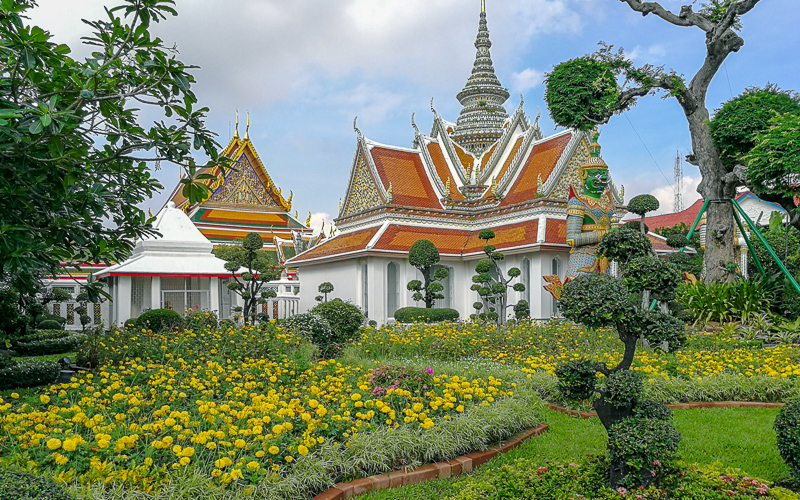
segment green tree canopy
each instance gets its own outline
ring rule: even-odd
[[[424,300],[426,308],[432,308],[435,300],[445,298],[441,292],[445,289],[439,282],[447,278],[449,274],[447,269],[441,268],[433,272],[433,266],[440,261],[440,256],[437,248],[430,240],[418,240],[412,246],[409,251],[409,263],[416,268],[422,273],[424,282],[417,280],[410,281],[407,285],[407,289],[414,292],[413,297],[414,301]]]
[[[726,168],[711,137],[706,99],[711,81],[728,56],[744,47],[744,40],[737,32],[741,27],[741,18],[755,7],[761,0],[711,0],[695,11],[694,2],[687,2],[674,12],[664,1],[620,0],[636,13],[657,18],[678,27],[696,29],[704,35],[704,61],[691,79],[673,71],[647,64],[637,66],[620,51],[615,52],[606,44],[596,53],[559,64],[546,78],[546,99],[552,116],[557,125],[585,130],[606,122],[615,114],[627,110],[641,97],[661,91],[677,100],[686,117],[692,142],[692,153],[686,157],[690,164],[698,166],[702,176],[698,191],[705,199],[731,199],[736,193],[737,181]],[[706,259],[715,264],[707,266],[706,281],[730,281],[736,277],[718,262],[735,262],[734,241],[734,223],[731,207],[726,204],[713,204],[708,208],[707,225]]]
[[[205,196],[209,189],[201,182],[215,177],[209,174],[198,175],[193,149],[210,158],[213,164],[220,161],[213,135],[203,124],[207,108],[199,107],[192,89],[191,67],[177,59],[177,51],[149,33],[150,25],[176,14],[173,0],[121,0],[121,5],[106,10],[106,19],[86,22],[94,32],[83,40],[94,51],[82,61],[70,57],[71,47],[53,42],[47,29],[28,24],[26,14],[35,0],[4,0],[0,5],[0,209],[0,279],[26,294],[34,294],[41,270],[57,273],[60,261],[79,263],[124,260],[128,255],[135,238],[154,233],[145,214],[137,206],[163,187],[151,174],[150,165],[166,162],[176,163],[185,170],[183,194],[195,202]],[[167,121],[156,121],[148,127],[140,123],[140,108],[162,115]]]

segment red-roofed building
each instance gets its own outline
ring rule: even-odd
[[[478,49],[472,73],[463,89],[457,96],[463,107],[456,123],[445,121],[432,107],[433,123],[430,134],[423,134],[412,121],[414,140],[411,148],[381,144],[365,137],[356,126],[356,146],[348,186],[336,223],[338,235],[289,260],[287,265],[297,267],[303,283],[300,310],[314,306],[314,291],[320,283],[328,281],[335,285],[335,296],[351,300],[367,311],[369,318],[382,323],[391,320],[396,309],[415,305],[405,284],[419,278],[418,271],[408,264],[408,251],[417,240],[428,239],[439,248],[442,267],[447,267],[451,276],[443,283],[445,297],[435,306],[456,308],[464,319],[471,314],[478,294],[470,289],[476,263],[486,255],[482,252],[485,242],[477,237],[482,229],[492,229],[497,236],[490,243],[505,254],[503,273],[516,266],[523,272],[519,279],[527,287],[525,292],[510,291],[509,304],[525,299],[529,302],[532,318],[549,318],[555,311],[551,295],[543,289],[543,275],[559,274],[563,280],[571,249],[566,243],[566,206],[570,186],[578,182],[579,168],[589,154],[590,134],[569,129],[544,138],[537,119],[531,121],[522,109],[522,101],[510,117],[503,105],[510,95],[499,83],[491,63],[486,15],[482,11],[476,45]],[[622,199],[612,183],[609,187],[617,217],[623,215]]]

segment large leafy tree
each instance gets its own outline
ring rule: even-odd
[[[715,114],[710,124],[713,139],[719,148],[726,167],[733,170],[747,187],[761,198],[781,205],[790,215],[790,223],[800,231],[800,210],[795,202],[795,197],[800,196],[800,145],[797,140],[800,129],[800,97],[792,92],[780,90],[777,86],[769,85],[764,88],[749,88],[742,94],[724,104]]]
[[[693,151],[687,158],[688,162],[699,167],[703,178],[697,190],[705,199],[732,199],[739,180],[721,159],[719,150],[711,138],[706,97],[711,81],[727,57],[742,48],[744,41],[737,32],[740,27],[740,18],[754,8],[760,0],[711,0],[695,12],[692,2],[681,6],[677,12],[664,7],[661,2],[634,0],[618,0],[644,16],[651,14],[675,26],[698,29],[705,34],[705,57],[701,66],[691,78],[647,64],[638,68],[621,52],[614,52],[608,46],[594,54],[560,64],[547,77],[546,99],[553,119],[559,125],[587,130],[598,124],[607,122],[614,114],[623,112],[635,104],[638,98],[661,90],[675,98],[683,110],[689,126]],[[713,203],[708,208],[706,252],[706,280],[723,281],[733,279],[725,264],[734,261],[734,223],[730,203]]]
[[[34,0],[1,0],[0,13],[0,280],[29,295],[37,291],[37,275],[59,271],[59,262],[117,261],[126,258],[136,237],[154,233],[145,214],[135,206],[162,188],[151,172],[163,162],[172,162],[185,169],[183,194],[195,202],[206,195],[211,174],[199,174],[192,149],[219,163],[218,145],[203,123],[207,108],[199,108],[191,86],[194,81],[190,67],[177,59],[177,51],[149,33],[150,25],[176,13],[173,0],[122,0],[119,6],[106,10],[106,19],[86,22],[94,32],[82,40],[94,50],[84,61],[70,58],[70,46],[54,43],[48,30],[28,24],[26,12],[36,5]],[[140,108],[168,119],[146,126],[140,123]]]

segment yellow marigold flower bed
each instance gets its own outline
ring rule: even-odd
[[[303,342],[276,328],[264,333],[253,330],[227,331],[233,338],[223,339],[226,332],[206,334],[185,331],[175,338],[117,333],[103,340],[107,352],[126,352],[138,344],[142,351],[167,346],[160,360],[130,359],[72,379],[71,383],[24,391],[17,399],[10,394],[0,401],[0,465],[17,464],[68,481],[76,480],[84,484],[113,480],[148,492],[167,480],[173,470],[194,467],[222,486],[232,483],[257,484],[266,477],[280,472],[300,456],[311,454],[326,441],[345,443],[360,433],[406,425],[426,429],[473,406],[489,406],[496,400],[512,394],[510,385],[492,376],[485,380],[432,374],[399,367],[346,366],[333,360],[312,363],[283,356],[272,359],[230,356],[247,351],[256,334],[272,336],[270,342],[299,344]],[[382,384],[399,373],[408,380]],[[217,356],[225,348],[227,357]]]
[[[594,331],[564,322],[553,322],[545,327],[522,323],[499,329],[489,328],[473,323],[414,324],[382,329],[367,328],[354,343],[368,355],[379,356],[424,356],[446,360],[470,357],[489,359],[504,364],[520,367],[520,371],[530,374],[541,370],[554,375],[558,364],[580,356],[613,365],[622,359],[622,346],[613,330]],[[800,376],[800,349],[796,346],[779,346],[773,349],[761,349],[733,340],[704,335],[691,336],[687,346],[669,354],[656,350],[638,349],[633,368],[651,378],[680,378],[699,380],[722,374],[746,377],[761,376],[776,378],[790,378]]]

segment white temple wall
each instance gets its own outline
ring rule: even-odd
[[[334,287],[334,292],[328,295],[328,299],[337,298],[351,301],[355,304],[361,306],[358,300],[360,287],[358,260],[354,259],[349,259],[343,261],[326,263],[318,265],[311,265],[303,266],[298,273],[301,285],[299,296],[300,300],[299,312],[307,312],[318,304],[314,298],[319,295],[318,288],[322,282],[331,282]]]

